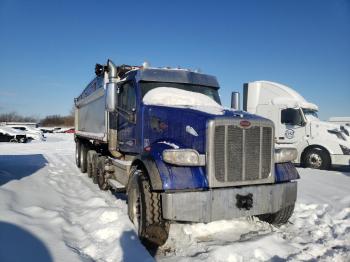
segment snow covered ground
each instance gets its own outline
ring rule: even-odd
[[[340,171],[321,171],[299,168],[301,178],[299,185],[298,200],[294,214],[288,225],[276,228],[262,222],[245,218],[227,221],[220,221],[207,224],[172,224],[169,240],[157,253],[155,257],[151,256],[138,240],[133,227],[127,216],[125,196],[100,191],[96,185],[76,168],[74,161],[74,146],[72,134],[48,134],[48,141],[23,144],[0,143],[0,262],[16,261],[147,261],[244,261],[350,261],[350,170]]]

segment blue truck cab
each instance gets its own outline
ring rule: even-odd
[[[96,65],[95,72],[96,76],[75,100],[75,121],[76,163],[82,172],[86,172],[102,190],[112,189],[126,192],[128,199],[128,213],[143,243],[149,246],[163,245],[168,237],[170,221],[195,222],[208,222],[245,216],[256,216],[262,220],[277,225],[286,223],[293,212],[296,199],[298,172],[291,163],[298,153],[292,148],[274,149],[274,126],[271,120],[242,111],[222,108],[218,91],[219,85],[215,77],[208,75],[181,69],[138,67],[122,65],[117,67],[109,59],[106,65]],[[209,98],[211,102],[207,105],[203,104],[199,107],[196,99],[203,101]],[[176,104],[168,103],[176,97]],[[210,106],[213,102],[216,106],[214,111]],[[181,101],[193,101],[193,104],[187,103]]]

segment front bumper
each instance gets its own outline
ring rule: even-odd
[[[338,155],[332,154],[331,157],[331,161],[332,165],[339,165],[346,166],[350,166],[350,155]]]
[[[208,222],[225,219],[230,219],[238,217],[256,215],[270,213],[274,213],[286,207],[295,203],[297,195],[297,182],[288,182],[279,184],[246,186],[239,188],[230,188],[214,189],[207,191],[185,192],[162,193],[162,198],[163,218],[169,220],[195,222]],[[237,207],[237,195],[242,196],[246,196],[252,193],[253,205],[249,210]]]

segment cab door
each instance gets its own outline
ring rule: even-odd
[[[300,108],[286,108],[280,110],[280,117],[279,130],[277,138],[277,143],[286,144],[294,144],[299,143],[306,139],[306,122],[304,118]]]
[[[129,81],[124,83],[119,87],[118,104],[117,112],[118,114],[118,137],[119,149],[124,152],[137,152],[136,137],[136,89],[135,85],[133,81]]]

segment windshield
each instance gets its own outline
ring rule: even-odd
[[[319,120],[318,116],[317,111],[309,109],[303,108],[302,110],[305,116],[308,120]]]
[[[140,84],[142,92],[142,98],[144,97],[146,93],[155,88],[160,87],[166,87],[177,88],[183,90],[200,93],[205,95],[209,97],[219,104],[221,105],[220,99],[219,97],[218,90],[212,87],[196,85],[180,83],[160,82],[140,82]]]

